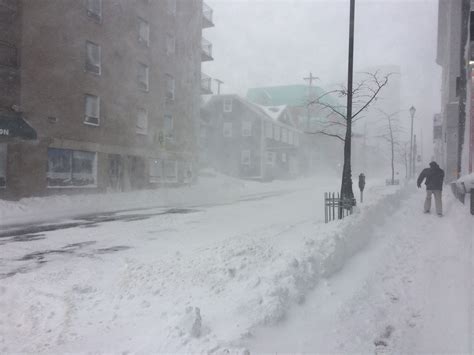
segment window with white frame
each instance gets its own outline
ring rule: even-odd
[[[285,128],[281,128],[281,135],[282,141],[283,143],[287,143],[288,141],[288,130]]]
[[[233,100],[232,98],[224,98],[223,103],[223,111],[226,112],[232,112]]]
[[[97,155],[95,152],[79,151],[66,149],[48,148],[47,184],[48,187],[97,187]]]
[[[164,173],[166,182],[177,182],[178,180],[178,166],[177,161],[173,160],[165,160],[164,163]]]
[[[226,137],[232,137],[232,123],[230,122],[224,122],[223,125],[223,136]]]
[[[241,153],[241,164],[244,165],[250,165],[251,163],[251,154],[250,150],[242,150]]]
[[[138,80],[138,84],[139,88],[145,91],[149,91],[149,67],[143,63],[139,63],[138,66],[138,77],[137,75]]]
[[[250,137],[252,133],[252,122],[245,120],[243,121],[242,122],[242,136],[246,137]]]
[[[287,161],[287,154],[283,152],[281,156],[281,159],[283,163],[286,163]]]
[[[167,8],[168,14],[175,15],[176,13],[177,7],[176,0],[167,0]]]
[[[168,74],[166,74],[166,99],[169,100],[174,100],[175,96],[175,80],[173,76]]]
[[[273,127],[274,131],[273,134],[274,132],[274,138],[276,141],[280,141],[281,137],[281,131],[279,126],[278,125],[274,125]]]
[[[164,176],[163,171],[163,164],[162,160],[158,159],[149,159],[149,182],[152,183],[157,183],[161,181]]]
[[[101,47],[97,44],[94,43],[90,41],[86,41],[86,53],[85,70],[92,73],[99,75],[101,74]]]
[[[172,55],[175,53],[176,49],[176,45],[175,38],[172,34],[168,33],[166,35],[166,54],[168,55]]]
[[[269,121],[265,121],[265,137],[268,138],[272,139],[273,137],[273,130],[272,123]]]
[[[97,127],[100,123],[100,97],[94,95],[86,94],[85,97],[85,116],[84,123],[92,125],[97,125]]]
[[[4,188],[6,187],[7,169],[7,145],[5,142],[4,144],[0,144],[0,188]]]
[[[87,12],[88,16],[99,22],[101,21],[102,17],[102,0],[87,0]]]
[[[136,132],[137,134],[146,135],[148,134],[148,111],[143,109],[139,109],[137,115]]]
[[[173,117],[171,114],[167,114],[165,115],[164,116],[164,134],[166,138],[171,139],[174,137],[174,126]]]
[[[150,29],[149,23],[145,20],[139,17],[138,20],[139,27],[138,30],[138,38],[139,42],[146,44],[148,47],[149,43]]]
[[[275,152],[268,151],[267,154],[267,163],[268,165],[272,165],[273,166],[275,164],[276,154]]]

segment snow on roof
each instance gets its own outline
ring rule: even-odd
[[[287,105],[270,106],[266,106],[255,104],[253,105],[255,105],[261,109],[271,118],[275,121],[278,121],[281,115],[285,110],[287,107]]]

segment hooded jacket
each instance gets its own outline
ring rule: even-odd
[[[436,162],[431,162],[429,168],[425,168],[420,174],[417,180],[418,187],[420,187],[424,179],[426,179],[425,184],[427,190],[442,190],[444,177],[444,172],[439,166]]]

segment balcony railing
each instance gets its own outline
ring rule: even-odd
[[[211,89],[212,78],[207,75],[203,73],[201,73],[201,94],[204,95],[208,95],[212,94],[212,87]]]
[[[203,3],[203,13],[202,28],[207,28],[212,27],[214,26],[213,19],[213,9],[205,3]]]
[[[209,41],[204,38],[202,38],[201,43],[201,61],[211,61],[213,60],[212,53],[212,45]]]

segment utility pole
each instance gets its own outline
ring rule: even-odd
[[[217,93],[219,96],[220,94],[221,83],[222,85],[224,82],[218,79],[214,79],[217,83],[218,86]]]
[[[303,80],[308,81],[308,95],[307,114],[307,129],[309,132],[310,126],[310,106],[312,90],[312,83],[318,79],[320,78],[313,76],[313,75],[310,71],[309,76],[310,77],[303,78]]]
[[[353,88],[353,64],[354,42],[355,3],[355,0],[350,0],[350,11],[349,34],[348,66],[347,102],[346,133],[344,143],[344,161],[341,188],[341,193],[340,195],[343,203],[354,203],[354,196],[352,187],[351,164],[351,149],[352,127],[352,110]],[[342,207],[339,210],[339,218],[342,218]]]

